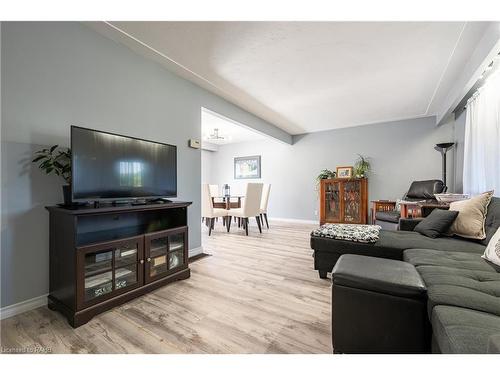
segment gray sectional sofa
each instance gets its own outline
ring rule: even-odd
[[[494,197],[489,204],[485,226],[487,238],[482,241],[465,240],[458,237],[442,237],[435,239],[428,238],[412,231],[381,231],[379,240],[374,244],[364,244],[311,236],[311,246],[314,250],[315,267],[320,273],[320,277],[326,277],[326,273],[331,271],[339,257],[344,254],[358,254],[406,261],[416,267],[427,288],[427,308],[428,318],[432,326],[432,351],[440,353],[500,353],[500,268],[481,258],[487,244],[500,225],[500,198]]]
[[[428,316],[433,328],[433,351],[447,353],[487,353],[490,340],[499,340],[500,330],[500,270],[483,259],[478,252],[458,252],[423,249],[409,249],[404,252],[404,260],[414,265],[426,284],[428,301],[427,306]]]

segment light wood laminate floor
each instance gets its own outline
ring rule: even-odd
[[[210,238],[203,225],[203,244],[205,251],[213,255],[191,263],[191,278],[171,284],[102,314],[76,329],[70,327],[63,316],[44,307],[1,321],[1,344],[3,348],[47,348],[53,353],[331,353],[331,308],[330,281],[320,279],[313,267],[312,251],[309,246],[309,234],[314,225],[271,222],[271,230],[264,229],[260,235],[253,219],[248,238],[235,224],[227,234],[219,221]]]

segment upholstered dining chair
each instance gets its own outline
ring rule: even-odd
[[[214,201],[213,198],[218,197],[220,196],[219,185],[215,184],[209,184],[209,188],[212,200],[212,202]],[[218,221],[218,217],[215,217],[216,221]]]
[[[209,237],[214,228],[215,218],[221,217],[225,217],[229,216],[229,211],[225,209],[213,208],[212,196],[210,192],[210,188],[208,184],[203,184],[202,189],[202,217],[204,218],[207,225],[209,229]],[[227,228],[228,232],[229,231],[230,224]]]
[[[271,186],[271,184],[265,184],[263,185],[262,196],[260,206],[260,217],[262,225],[263,223],[263,218],[265,219],[266,225],[269,230],[269,227],[267,215],[267,210],[270,192]]]
[[[220,195],[219,186],[220,185],[214,184],[210,184],[209,186],[211,197],[218,197]]]
[[[245,197],[243,200],[242,207],[228,210],[229,219],[225,222],[230,224],[228,224],[228,230],[229,230],[231,221],[231,217],[236,217],[241,221],[246,234],[248,237],[248,226],[250,217],[255,217],[256,219],[260,234],[262,231],[260,217],[260,205],[262,197],[262,193],[263,183],[248,183],[246,187]]]

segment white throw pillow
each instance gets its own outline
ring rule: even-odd
[[[500,227],[499,227],[489,242],[487,247],[486,248],[485,252],[482,257],[487,260],[496,265],[500,266]]]

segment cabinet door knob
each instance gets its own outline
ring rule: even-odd
[[[144,260],[142,258],[140,261],[140,264],[143,264],[144,262]]]
[[[151,258],[149,256],[147,259],[147,262],[150,262],[151,260]]]

